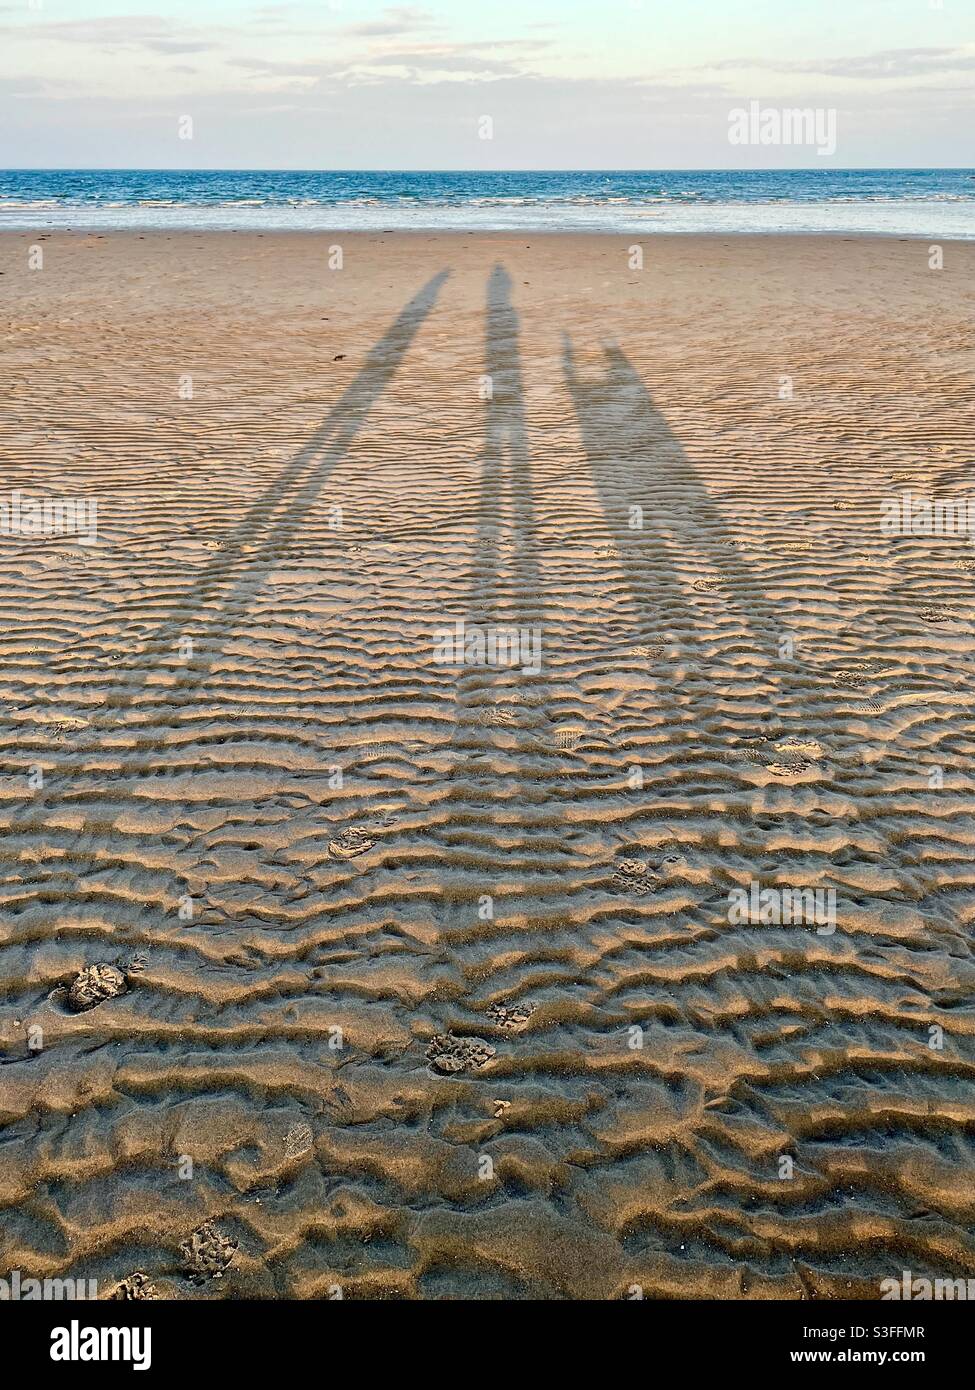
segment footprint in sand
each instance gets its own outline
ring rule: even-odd
[[[188,1278],[194,1283],[201,1284],[210,1279],[220,1278],[235,1256],[239,1244],[237,1240],[223,1235],[212,1222],[208,1221],[192,1233],[190,1237],[180,1245]]]
[[[753,763],[776,776],[787,777],[801,775],[823,759],[824,751],[821,744],[816,740],[793,737],[783,739],[777,734],[762,734],[743,741],[739,748],[732,750],[732,759]]]
[[[813,739],[804,739],[797,737],[790,737],[775,744],[777,751],[787,756],[806,756],[813,760],[820,760],[824,755],[824,750],[821,744]]]
[[[76,977],[68,989],[66,1002],[70,1008],[76,1012],[86,1011],[109,999],[119,996],[127,992],[126,976],[117,967],[103,963],[96,963],[82,970]]]
[[[298,1157],[309,1151],[312,1146],[313,1134],[310,1126],[306,1123],[300,1123],[293,1126],[285,1136],[285,1151],[288,1158]]]
[[[791,758],[787,759],[776,759],[769,762],[765,765],[768,772],[779,777],[789,777],[801,775],[810,769],[812,764],[806,760],[799,758]]]
[[[874,678],[869,672],[861,670],[852,670],[839,673],[835,678],[835,684],[840,688],[861,689],[872,683]]]
[[[328,843],[328,852],[331,857],[341,860],[348,860],[364,853],[373,848],[376,842],[362,826],[353,826],[345,829]]]
[[[662,856],[656,866],[651,865],[651,872],[658,877],[668,877],[679,873],[687,868],[687,858],[681,851],[671,850]]]
[[[50,731],[52,738],[58,741],[62,741],[69,736],[76,734],[89,727],[89,722],[81,718],[69,717],[56,722],[51,726]]]
[[[508,1006],[498,1003],[493,1004],[487,1009],[487,1014],[495,1023],[498,1028],[506,1032],[517,1033],[524,1031],[535,1011],[536,1007],[534,1003],[526,1002]]]
[[[481,1039],[474,1037],[456,1037],[450,1032],[446,1034],[434,1036],[427,1049],[426,1056],[433,1068],[442,1074],[455,1074],[463,1071],[481,1068],[495,1055],[496,1049]]]
[[[806,773],[822,755],[822,747],[813,740],[789,739],[776,742],[776,736],[764,736],[759,739],[748,740],[748,745],[739,750],[734,750],[733,756],[740,760],[747,761],[778,777],[792,777]]]
[[[402,755],[403,749],[392,743],[377,743],[363,745],[358,749],[356,755],[357,763],[361,764],[369,761],[394,759]]]
[[[87,566],[89,557],[71,552],[60,551],[58,552],[49,552],[39,557],[38,562],[44,569],[50,569],[74,566]]]
[[[612,878],[612,886],[618,891],[643,895],[656,892],[659,885],[659,877],[649,866],[646,860],[631,858],[623,858],[618,861]]]
[[[155,1300],[159,1298],[158,1291],[148,1275],[142,1272],[136,1272],[122,1280],[109,1297],[113,1300],[126,1301]]]
[[[766,732],[740,739],[739,745],[730,750],[729,757],[732,761],[744,761],[764,765],[764,758],[763,754],[767,751],[768,745],[775,742],[778,735]]]
[[[582,727],[566,725],[556,728],[553,736],[556,747],[561,751],[570,752],[576,751],[585,737],[585,731]]]
[[[517,726],[517,710],[508,705],[482,706],[478,713],[478,721],[484,728],[508,728]]]

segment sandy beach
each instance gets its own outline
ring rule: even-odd
[[[943,243],[944,268],[932,270],[928,242],[824,237],[33,232],[0,235],[0,496],[97,501],[97,536],[0,534],[3,911],[0,921],[0,1269],[153,1292],[161,1299],[256,1298],[877,1298],[887,1276],[975,1277],[972,720],[975,548],[968,537],[884,533],[881,502],[903,496],[968,498],[975,438],[974,243]],[[833,913],[813,923],[754,920],[755,892],[816,892]],[[522,639],[517,662],[480,660],[476,641],[500,628]],[[101,998],[70,993],[80,972],[110,965]]]

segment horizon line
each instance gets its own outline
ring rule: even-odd
[[[420,168],[367,166],[320,167],[231,165],[202,167],[159,165],[58,165],[0,166],[0,173],[44,172],[87,173],[257,173],[295,173],[324,174],[337,173],[432,174],[459,173],[483,175],[490,174],[568,173],[587,174],[648,173],[725,173],[729,174],[778,173],[818,173],[828,174],[862,172],[896,173],[939,172],[975,173],[975,165],[910,165],[904,166],[863,164],[846,166],[765,166],[737,167],[670,165],[650,166],[626,166],[587,168],[574,166],[556,167],[510,167],[490,169],[453,166],[438,168]]]

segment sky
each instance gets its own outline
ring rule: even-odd
[[[975,0],[492,0],[390,5],[378,0],[300,0],[252,5],[236,0],[0,0],[0,167],[463,169],[846,167],[975,166]],[[836,149],[732,145],[728,113],[753,101],[765,107],[816,107],[836,110]]]

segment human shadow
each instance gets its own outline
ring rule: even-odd
[[[485,312],[484,362],[487,393],[484,399],[484,442],[476,512],[474,553],[467,581],[464,620],[488,631],[516,631],[522,644],[518,661],[463,660],[456,676],[457,703],[454,741],[476,758],[505,749],[505,799],[510,808],[530,802],[522,784],[531,755],[537,753],[550,717],[547,695],[550,625],[545,601],[532,490],[532,462],[526,418],[519,335],[519,318],[511,299],[512,279],[503,265],[497,264],[488,278]],[[481,788],[492,800],[497,793],[497,772],[489,755]],[[532,644],[529,660],[525,660],[525,640]],[[472,771],[463,759],[457,771]]]
[[[702,609],[689,599],[687,581],[680,578],[676,563],[679,554],[699,553],[717,574],[717,596],[741,627],[741,640],[760,662],[778,661],[781,623],[770,610],[763,615],[758,604],[758,582],[736,552],[737,537],[729,530],[711,496],[626,355],[616,344],[603,345],[604,373],[587,381],[576,370],[571,339],[563,334],[563,370],[600,506],[612,535],[633,612],[639,622],[652,609],[654,616],[680,630],[700,630]],[[634,525],[633,507],[642,509],[641,524]]]
[[[475,516],[475,538],[461,616],[469,634],[473,628],[485,635],[512,631],[535,639],[544,662],[544,605],[532,492],[532,466],[525,413],[518,316],[511,301],[512,278],[500,263],[489,276],[485,310],[484,365],[484,440]],[[521,702],[529,685],[537,685],[541,671],[525,672],[526,662],[471,658],[468,652],[455,651],[457,704],[454,741],[481,750],[497,738],[509,744],[518,737],[513,720],[524,711]]]
[[[139,650],[113,667],[107,702],[92,721],[94,728],[117,722],[151,686],[152,677],[171,659],[181,639],[192,638],[192,658],[185,664],[189,682],[165,689],[166,706],[184,705],[196,699],[199,685],[209,675],[230,639],[235,615],[250,600],[289,549],[328,480],[347,453],[370,410],[388,386],[425,319],[429,315],[450,272],[445,269],[429,280],[404,308],[370,350],[361,368],[322,424],[274,481],[265,489],[223,541],[222,548],[196,575],[192,584],[177,601],[177,609],[140,639]]]
[[[499,623],[505,611],[509,621],[523,621],[538,609],[540,576],[536,553],[536,527],[531,489],[531,461],[525,417],[518,316],[511,301],[511,277],[502,265],[496,265],[489,277],[486,302],[485,363],[489,394],[485,404],[485,439],[477,518],[477,540],[478,573],[472,577],[471,608]],[[509,561],[504,558],[505,536],[510,553]]]

